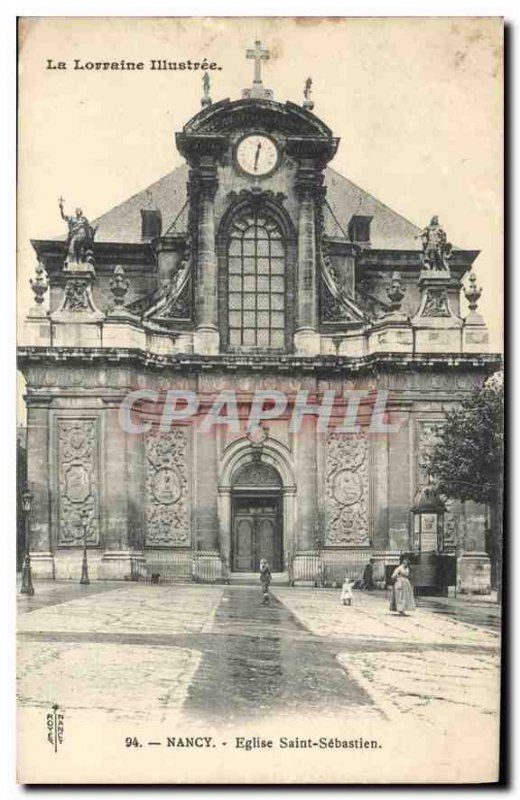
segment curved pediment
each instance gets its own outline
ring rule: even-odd
[[[182,135],[196,135],[225,134],[244,129],[261,129],[268,132],[276,130],[291,135],[332,139],[332,131],[317,117],[309,111],[291,102],[281,103],[272,100],[255,98],[244,98],[236,101],[224,100],[207,107],[189,120],[183,128]]]

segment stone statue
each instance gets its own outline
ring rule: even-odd
[[[65,214],[63,208],[64,201],[62,197],[59,200],[59,206],[62,219],[66,221],[68,226],[67,251],[67,262],[84,263],[93,263],[93,243],[96,230],[85,216],[80,208],[76,208],[74,216],[69,216]]]
[[[212,101],[210,95],[210,80],[208,72],[204,72],[202,80],[203,88],[203,96],[201,100],[201,104],[203,108],[211,105]]]
[[[304,98],[303,107],[311,111],[314,107],[314,103],[311,99],[312,85],[313,82],[311,77],[308,77],[305,82],[304,87]]]
[[[447,237],[445,232],[439,224],[438,216],[433,216],[428,226],[419,234],[414,238],[421,238],[423,248],[422,259],[424,268],[431,270],[449,270],[449,266],[448,261],[451,255],[452,245],[447,241]]]

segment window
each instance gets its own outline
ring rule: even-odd
[[[152,239],[160,236],[162,229],[162,221],[161,212],[158,210],[149,210],[141,209],[141,235],[142,239]]]
[[[285,249],[281,231],[276,222],[262,211],[249,210],[236,217],[232,225],[228,248],[228,302],[229,342],[230,348],[284,348],[285,341]]]
[[[353,215],[349,223],[348,230],[350,240],[355,243],[362,244],[370,244],[370,224],[372,220],[372,216]]]

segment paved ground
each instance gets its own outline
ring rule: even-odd
[[[211,634],[204,639],[202,660],[187,695],[184,710],[187,715],[209,717],[215,720],[235,722],[241,717],[274,712],[278,715],[293,713],[296,702],[301,713],[319,714],[323,711],[346,714],[359,711],[360,705],[366,713],[374,711],[371,697],[341,667],[335,658],[336,652],[319,637],[312,636],[279,599],[273,597],[269,607],[261,606],[259,589],[250,587],[226,587],[213,622]]]
[[[484,604],[423,600],[415,615],[404,618],[389,613],[385,596],[356,593],[353,607],[340,606],[338,591],[275,587],[270,607],[261,606],[259,588],[244,586],[158,586],[112,583],[90,585],[37,584],[35,597],[19,596],[19,683],[20,705],[45,708],[58,701],[67,708],[94,709],[116,719],[131,717],[162,720],[174,709],[185,718],[201,718],[230,723],[259,713],[290,714],[297,707],[301,713],[341,715],[358,714],[389,717],[408,709],[420,719],[435,719],[449,708],[463,708],[469,713],[497,714],[499,610]]]
[[[304,779],[310,782],[384,780],[493,780],[497,762],[499,678],[499,609],[487,602],[438,599],[421,600],[415,615],[404,618],[390,613],[384,593],[356,593],[353,607],[340,605],[339,590],[273,587],[271,605],[263,608],[258,586],[147,585],[123,583],[94,583],[85,588],[73,583],[37,583],[35,597],[19,596],[19,642],[18,673],[20,769],[25,780],[56,781],[142,781],[196,780],[200,769],[215,782],[226,781],[236,767],[239,778],[262,782]],[[233,745],[236,736],[342,737],[376,741],[377,751],[281,750],[246,752]],[[65,739],[57,756],[47,742],[47,716],[56,702],[65,715]],[[187,751],[168,748],[166,736],[213,735],[209,751]],[[141,757],[124,743],[128,736],[140,738]]]
[[[429,598],[425,597],[419,598],[420,609],[428,609],[438,614],[460,621],[491,629],[498,632],[501,624],[501,615],[500,608],[495,599],[477,596],[459,596],[455,598],[433,597]]]
[[[276,590],[276,594],[308,630],[336,643],[337,658],[348,674],[367,690],[376,706],[392,721],[404,714],[435,727],[445,727],[452,715],[462,713],[478,727],[484,717],[497,717],[499,708],[499,612],[486,607],[479,612],[475,604],[468,610],[460,607],[464,599],[451,604],[420,598],[417,611],[406,618],[390,613],[386,597],[380,595],[356,594],[354,607],[341,607],[337,592],[322,590],[317,597],[316,592],[283,588]]]

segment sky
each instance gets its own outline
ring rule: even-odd
[[[262,66],[264,82],[278,100],[302,103],[305,78],[312,77],[315,112],[341,140],[332,167],[422,228],[435,213],[455,246],[481,251],[474,268],[483,293],[479,308],[490,328],[491,350],[502,350],[502,216],[502,80],[501,25],[498,20],[478,18],[355,19],[283,18],[168,18],[35,18],[21,22],[19,52],[18,275],[20,319],[33,301],[27,282],[36,265],[29,239],[52,237],[66,232],[59,215],[58,198],[63,195],[68,213],[79,205],[92,220],[183,163],[175,148],[174,135],[201,108],[202,73],[193,71],[139,72],[73,70],[73,62],[165,59],[215,62],[220,68],[210,72],[212,101],[240,98],[241,90],[251,84],[253,66],[244,53],[258,38],[271,52],[270,60]],[[67,70],[47,69],[47,60],[67,62]]]

